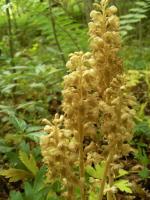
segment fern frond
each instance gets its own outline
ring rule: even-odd
[[[136,25],[137,24],[141,22],[144,18],[147,18],[147,14],[149,10],[150,12],[150,0],[146,0],[142,1],[138,0],[140,1],[135,2],[135,4],[134,8],[129,9],[129,13],[120,17],[120,28],[121,34],[124,40],[127,36],[130,31],[131,30],[135,29]]]

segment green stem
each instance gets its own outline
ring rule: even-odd
[[[11,66],[14,66],[14,50],[13,41],[12,26],[11,18],[10,14],[9,7],[7,7],[6,12],[8,24],[8,28],[9,40],[9,47],[11,62]],[[11,3],[10,0],[6,0],[6,5],[10,4]],[[14,71],[15,73],[15,70]]]
[[[56,27],[55,19],[52,12],[52,5],[51,0],[48,0],[49,6],[49,13],[52,26],[53,33],[55,40],[57,46],[60,53],[61,58],[63,63],[64,63],[65,66],[66,62],[63,50],[62,49],[58,39]]]

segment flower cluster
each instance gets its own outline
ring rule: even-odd
[[[70,55],[70,59],[67,64],[67,66],[71,72],[71,73],[65,76],[64,81],[63,99],[63,103],[62,105],[64,113],[65,119],[65,127],[76,131],[76,138],[78,142],[78,140],[80,136],[78,135],[80,126],[81,123],[84,135],[85,136],[89,136],[89,134],[92,138],[96,132],[94,125],[95,124],[97,123],[99,114],[98,107],[98,93],[92,89],[98,86],[97,85],[95,78],[96,75],[94,70],[89,68],[88,67],[88,61],[89,53],[83,54],[83,52],[77,52],[75,53]]]
[[[94,10],[92,11],[90,15],[92,20],[89,24],[90,43],[92,54],[90,61],[91,62],[91,66],[95,69],[99,83],[99,94],[102,96],[106,88],[109,87],[110,83],[114,77],[118,74],[122,73],[122,63],[120,59],[119,60],[118,55],[117,55],[121,45],[121,42],[119,32],[119,20],[117,16],[115,15],[117,11],[117,7],[113,6],[108,7],[108,0],[103,0],[100,4],[96,4],[96,6],[98,11]]]
[[[60,116],[60,117],[56,114],[54,119],[53,119],[52,123],[45,119],[46,120],[42,120],[47,124],[44,129],[48,134],[48,135],[41,137],[40,146],[41,144],[41,150],[43,158],[44,163],[46,164],[48,168],[47,175],[48,179],[52,181],[52,180],[57,178],[59,179],[61,178],[68,189],[68,193],[70,190],[69,196],[72,192],[73,194],[73,189],[75,185],[79,184],[79,180],[78,179],[74,173],[73,167],[75,167],[77,162],[78,162],[78,145],[74,140],[72,136],[72,132],[70,130],[64,129],[62,128],[63,116]]]
[[[101,0],[101,4],[96,4],[97,10],[91,11],[91,17],[92,21],[89,24],[90,43],[91,51],[86,53],[78,52],[71,54],[66,66],[70,72],[64,77],[63,101],[62,104],[63,116],[59,117],[57,113],[52,123],[46,120],[47,126],[44,128],[48,135],[41,137],[41,148],[44,162],[48,167],[48,176],[50,179],[57,178],[61,178],[64,184],[68,189],[67,198],[71,200],[73,199],[73,191],[76,185],[80,186],[81,199],[85,200],[86,192],[84,179],[85,173],[85,165],[88,164],[99,162],[100,159],[104,158],[102,153],[103,149],[100,145],[98,138],[105,140],[107,156],[106,163],[106,168],[104,172],[104,177],[102,181],[100,193],[100,200],[102,200],[106,178],[111,170],[111,164],[114,160],[115,155],[124,155],[128,153],[129,147],[127,143],[132,137],[134,111],[132,108],[135,104],[135,100],[133,96],[129,95],[123,74],[122,63],[117,54],[121,45],[119,33],[119,18],[115,15],[118,9],[114,6],[108,7],[109,0]],[[85,138],[87,137],[91,138],[89,144],[85,145]]]
[[[119,75],[115,78],[114,78],[110,84],[110,87],[106,89],[104,93],[104,97],[102,101],[100,101],[100,108],[102,113],[101,122],[101,131],[103,135],[103,137],[107,140],[108,144],[107,147],[109,152],[112,148],[116,148],[114,153],[122,155],[127,154],[130,150],[129,145],[126,143],[132,139],[132,132],[134,125],[133,118],[135,114],[135,113],[134,109],[132,109],[135,105],[135,97],[130,94],[129,94],[127,86],[125,84],[125,80],[124,76],[120,75]]]

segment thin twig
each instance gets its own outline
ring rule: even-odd
[[[49,6],[49,13],[52,26],[53,33],[55,40],[57,46],[60,52],[60,55],[62,60],[65,66],[66,62],[65,57],[62,49],[59,42],[57,34],[56,25],[54,17],[52,11],[52,7],[51,0],[48,0]]]
[[[9,42],[9,49],[11,61],[11,65],[14,66],[14,50],[13,41],[12,26],[10,14],[9,7],[7,7],[6,10],[7,19],[8,23],[8,28]],[[6,5],[10,4],[10,0],[6,0]]]
[[[77,42],[75,40],[72,36],[70,32],[69,34],[69,31],[68,31],[63,28],[58,24],[58,26],[61,30],[65,32],[71,40],[73,44],[74,44],[78,51],[80,50],[80,49]]]

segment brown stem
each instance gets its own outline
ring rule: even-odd
[[[113,178],[111,173],[111,169],[109,168],[108,172],[109,186],[111,188],[113,184]],[[107,200],[113,200],[114,198],[113,199],[113,195],[112,191],[108,191],[107,194]]]
[[[83,144],[84,134],[83,130],[82,115],[82,111],[81,113],[83,102],[83,98],[82,83],[82,70],[81,68],[80,84],[80,89],[79,87],[80,93],[80,102],[78,116],[78,126],[79,142],[80,146],[79,147],[79,159],[80,175],[80,182],[81,180],[80,188],[81,196],[81,200],[85,200],[85,189],[84,178],[85,174],[84,163],[84,155]]]
[[[84,7],[86,20],[87,24],[90,20],[90,13],[92,9],[92,5],[94,1],[92,0],[84,0]]]
[[[74,189],[72,185],[70,185],[69,181],[68,183],[68,195],[67,200],[74,200]]]
[[[110,148],[109,154],[106,161],[105,168],[102,180],[101,185],[99,197],[99,200],[102,200],[103,198],[105,185],[106,179],[107,178],[110,165],[113,158],[113,153],[115,152],[111,149]]]
[[[79,154],[80,166],[80,176],[81,184],[80,188],[81,192],[81,200],[85,200],[85,196],[84,185],[84,172],[85,174],[84,169],[84,159],[83,144],[83,127],[81,123],[81,121],[80,121],[79,122],[79,128],[80,142]],[[80,120],[80,117],[79,119]]]
[[[49,11],[52,27],[53,33],[55,40],[57,46],[59,51],[60,51],[60,55],[62,60],[65,66],[66,62],[65,57],[62,49],[59,42],[57,34],[56,25],[55,20],[53,15],[52,10],[51,0],[48,0],[49,6]]]

